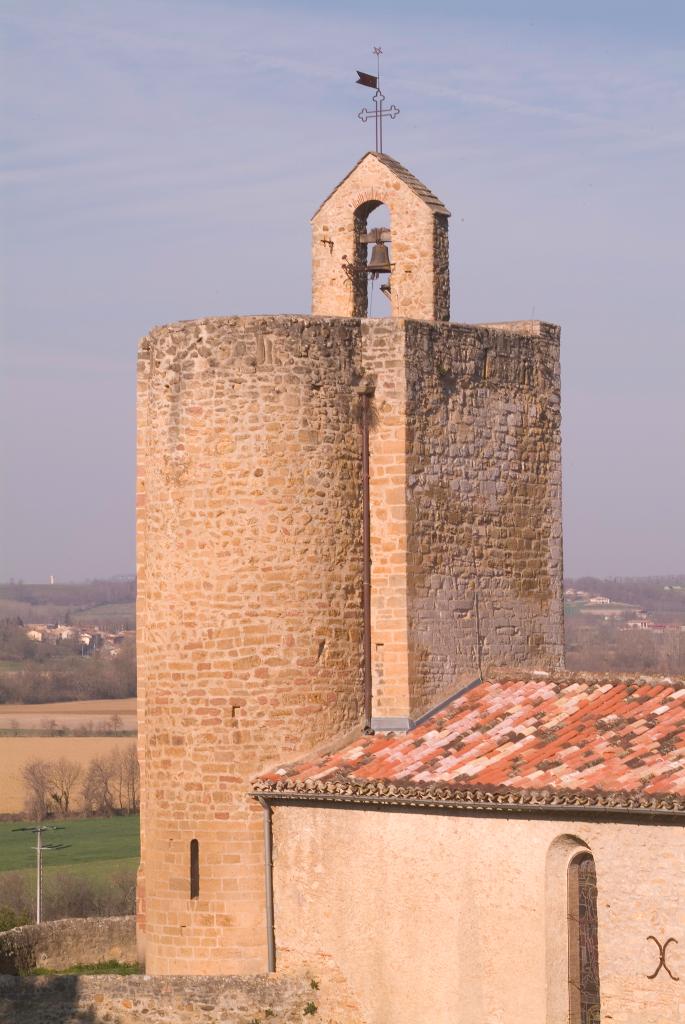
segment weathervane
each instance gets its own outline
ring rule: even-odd
[[[385,98],[380,87],[380,56],[383,50],[379,47],[374,47],[373,51],[377,59],[377,75],[374,76],[357,70],[358,79],[356,84],[375,89],[373,99],[375,106],[375,111],[371,111],[364,107],[358,114],[358,118],[364,123],[372,117],[375,123],[375,152],[383,153],[383,117],[389,117],[393,120],[400,112],[399,108],[393,105],[386,110],[382,109]]]

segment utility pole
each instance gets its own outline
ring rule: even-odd
[[[53,844],[43,845],[42,834],[48,830],[63,830],[65,826],[35,826],[33,827],[23,827],[11,830],[17,832],[33,832],[36,836],[36,845],[34,849],[36,850],[36,924],[40,924],[42,919],[42,891],[43,853],[46,851],[59,850],[69,847],[69,844]]]

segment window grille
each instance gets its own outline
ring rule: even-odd
[[[569,972],[570,1024],[600,1024],[600,989],[598,951],[597,882],[594,860],[590,854],[581,854],[573,859],[569,867],[568,882]]]

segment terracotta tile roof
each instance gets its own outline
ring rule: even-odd
[[[668,679],[600,676],[535,674],[484,681],[461,693],[452,703],[406,734],[380,734],[362,737],[336,752],[277,769],[257,779],[254,791],[272,798],[333,799],[429,805],[434,804],[501,806],[503,810],[548,805],[620,811],[642,810],[685,814],[685,682]]]
[[[434,213],[451,216],[449,209],[443,204],[435,194],[406,168],[387,154],[370,151],[363,156],[327,196],[319,206],[311,218],[314,219],[326,203],[347,179],[368,156],[373,156],[396,175],[402,181],[432,209]]]

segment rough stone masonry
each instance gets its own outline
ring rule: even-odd
[[[374,392],[370,438],[372,718],[376,728],[404,728],[478,675],[478,666],[557,667],[563,660],[560,458],[559,328],[536,322],[473,326],[447,322],[446,209],[398,164],[369,155],[321,208],[314,220],[315,312],[328,315],[212,318],[155,328],[141,343],[138,373],[138,630],[142,845],[139,885],[139,930],[148,974],[256,973],[267,968],[261,809],[249,795],[251,779],[270,766],[355,735],[363,721],[362,507],[360,389]],[[392,245],[401,264],[403,300],[415,319],[338,316],[343,305],[356,311],[360,278],[341,272],[339,237],[354,256],[369,207],[382,202],[394,213]],[[326,275],[331,276],[331,308],[326,308]],[[320,244],[324,227],[335,244]]]

